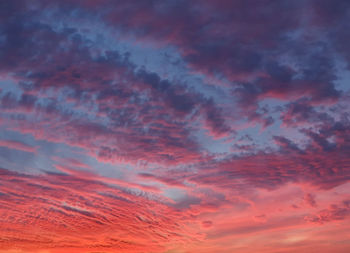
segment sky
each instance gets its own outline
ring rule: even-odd
[[[250,253],[350,253],[350,0],[121,0],[2,0],[0,4],[0,253]]]

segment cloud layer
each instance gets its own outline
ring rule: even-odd
[[[347,252],[350,248],[348,237],[350,161],[350,55],[349,26],[350,6],[347,0],[267,1],[209,1],[113,1],[109,0],[79,1],[14,0],[0,2],[0,226],[0,252],[240,252]]]

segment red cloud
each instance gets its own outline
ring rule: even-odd
[[[139,252],[146,248],[154,252],[164,252],[168,243],[180,245],[190,241],[196,240],[197,235],[186,225],[192,220],[188,215],[176,211],[151,196],[130,193],[122,188],[108,185],[97,180],[93,177],[81,177],[77,174],[72,175],[51,173],[42,175],[34,176],[12,172],[1,168],[0,189],[1,193],[0,198],[1,233],[0,248],[10,250],[15,247],[23,251],[49,249],[53,252],[74,248],[79,251],[87,250],[113,252],[117,251],[128,252]]]

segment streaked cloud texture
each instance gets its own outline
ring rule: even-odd
[[[342,253],[350,252],[350,35],[350,2],[346,0],[234,0],[195,0],[191,1],[157,0],[128,1],[96,0],[0,0],[0,252],[33,253],[89,252],[180,253],[241,253],[262,252],[289,253],[293,252]]]

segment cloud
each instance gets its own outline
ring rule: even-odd
[[[280,148],[279,150],[252,152],[239,156],[228,157],[223,159],[213,160],[201,166],[198,174],[195,174],[189,179],[195,182],[203,184],[207,184],[224,187],[235,188],[244,181],[249,188],[252,184],[257,187],[268,188],[276,188],[289,182],[302,182],[311,184],[321,188],[331,188],[348,182],[350,175],[348,174],[350,162],[347,156],[349,148],[349,144],[347,136],[348,129],[347,124],[347,119],[343,122],[337,122],[331,125],[326,125],[318,131],[321,133],[315,133],[310,130],[303,130],[310,139],[309,143],[304,147],[299,147],[287,138],[280,136],[274,136],[273,138]],[[333,138],[332,142],[328,141],[327,138]]]
[[[344,200],[340,205],[334,204],[331,205],[326,209],[321,210],[319,213],[305,217],[305,220],[312,223],[316,223],[321,224],[329,222],[343,220],[347,218],[350,214],[350,201],[348,200]]]
[[[309,193],[304,196],[304,200],[306,204],[312,207],[317,207],[317,202],[316,204],[315,196],[312,194]]]
[[[25,143],[19,141],[9,140],[0,140],[0,146],[3,147],[10,149],[14,149],[22,151],[31,153],[35,153],[37,152],[37,148],[29,145]]]
[[[88,178],[81,177],[77,174],[67,174],[51,173],[33,176],[1,169],[1,204],[2,228],[1,237],[8,239],[0,241],[1,249],[11,249],[15,243],[16,248],[24,250],[34,247],[38,249],[52,249],[73,247],[80,251],[88,248],[92,250],[120,250],[136,252],[147,246],[155,252],[160,252],[164,250],[164,244],[170,241],[184,242],[197,235],[190,229],[187,233],[186,223],[191,219],[184,213],[180,213],[153,197],[130,192],[123,188],[113,185],[102,183],[92,175]],[[12,187],[14,182],[17,187]],[[156,213],[154,207],[158,207]],[[150,243],[149,238],[154,242]],[[182,219],[183,223],[178,220]]]
[[[304,252],[317,249],[335,252],[342,246],[324,247],[325,240],[337,246],[346,233],[336,238],[332,236],[337,225],[345,231],[349,208],[346,192],[350,178],[350,126],[348,76],[350,57],[348,29],[349,5],[347,0],[269,1],[224,0],[164,1],[159,0],[131,1],[92,0],[80,1],[13,0],[0,2],[0,146],[3,152],[0,163],[8,169],[0,169],[0,202],[1,230],[0,250],[13,250],[13,245],[23,252],[43,250],[85,252],[95,251],[126,252],[227,252],[275,251]],[[321,229],[330,239],[315,232],[318,224],[327,224]]]

